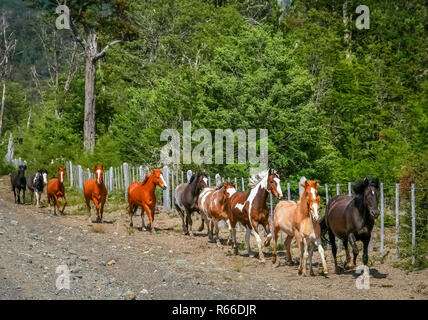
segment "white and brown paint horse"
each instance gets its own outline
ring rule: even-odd
[[[264,243],[265,246],[268,246],[272,237],[270,230],[269,219],[269,211],[266,204],[267,197],[270,192],[280,200],[283,196],[280,184],[280,180],[278,175],[274,170],[270,169],[250,177],[250,182],[249,184],[252,189],[248,192],[237,192],[232,195],[231,200],[231,210],[230,221],[232,229],[232,246],[236,255],[238,252],[236,237],[236,224],[239,222],[246,227],[246,242],[249,256],[251,255],[250,238],[250,233],[255,237],[257,242],[260,262],[266,262],[262,250],[261,239],[258,230],[259,223],[263,226],[267,234],[267,237]]]
[[[300,185],[305,188],[298,203],[289,200],[279,202],[274,211],[274,250],[272,259],[272,263],[276,263],[277,251],[277,246],[278,234],[280,230],[286,233],[285,247],[287,254],[287,259],[291,264],[292,260],[290,250],[291,241],[295,236],[300,253],[300,263],[298,271],[299,275],[306,275],[307,258],[309,257],[309,264],[310,274],[314,275],[312,268],[312,258],[314,247],[316,244],[322,260],[324,274],[328,273],[327,267],[320,237],[320,225],[318,221],[318,217],[320,197],[317,195],[318,181],[306,181]]]
[[[206,219],[208,230],[208,236],[211,241],[217,244],[217,240],[219,239],[219,229],[218,225],[219,221],[225,221],[229,229],[230,235],[229,233],[228,242],[231,240],[231,227],[229,217],[231,213],[230,198],[236,191],[236,183],[231,183],[226,181],[216,187],[208,187],[203,189],[199,196],[198,202],[198,206],[200,210],[201,218]]]

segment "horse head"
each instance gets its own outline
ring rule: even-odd
[[[310,213],[312,218],[314,221],[318,221],[319,217],[318,212],[319,212],[319,208],[320,198],[318,194],[318,188],[319,184],[318,181],[307,181],[307,180],[300,184],[304,189],[304,196],[306,196],[308,205],[308,209]]]
[[[159,185],[163,190],[166,190],[167,188],[167,184],[164,179],[162,172],[162,169],[153,169],[152,172],[152,181],[153,181],[155,185]]]
[[[354,186],[354,191],[357,195],[361,195],[363,198],[363,203],[372,217],[375,219],[379,216],[378,200],[379,196],[379,190],[378,192],[379,184],[379,179],[369,178],[366,177],[364,180],[357,182]]]
[[[24,177],[25,175],[25,171],[27,167],[26,165],[19,165],[18,172],[18,176],[20,177]]]
[[[230,199],[231,196],[237,191],[236,188],[236,182],[231,183],[231,182],[226,181],[222,184],[220,188],[225,188],[225,192],[226,198]]]
[[[41,169],[37,172],[43,177],[43,182],[45,186],[47,183],[47,177],[48,173],[46,169]]]
[[[60,183],[64,183],[65,176],[66,172],[66,169],[61,167],[57,170],[58,172],[58,176]]]
[[[101,165],[97,165],[99,166],[94,166],[93,170],[96,176],[96,180],[97,184],[102,184],[103,182],[103,166]]]
[[[188,183],[192,186],[192,191],[193,189],[195,194],[199,194],[200,191],[207,187],[208,187],[208,179],[205,173],[203,172],[197,172],[192,175]]]
[[[267,190],[268,192],[272,192],[274,196],[278,199],[282,199],[283,196],[280,184],[280,181],[279,176],[275,170],[271,169],[269,169],[267,181]]]

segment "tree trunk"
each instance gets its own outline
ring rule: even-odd
[[[95,58],[97,54],[97,38],[94,30],[90,29],[88,36],[86,49],[85,55],[86,61],[85,84],[85,100],[84,123],[84,149],[92,153],[94,149],[95,145],[95,92],[96,70],[96,60]]]
[[[0,137],[1,139],[3,124],[3,120],[4,110],[5,100],[6,86],[6,82],[4,79],[3,84],[2,97],[1,101],[0,118]]]
[[[95,64],[89,56],[86,59],[85,88],[85,100],[84,123],[84,148],[88,151],[93,152],[95,144],[95,89],[96,71]]]

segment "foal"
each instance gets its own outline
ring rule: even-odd
[[[103,166],[95,166],[93,169],[96,175],[96,179],[89,179],[85,182],[84,189],[84,195],[89,214],[91,210],[90,201],[92,199],[97,211],[97,218],[96,222],[102,223],[104,205],[105,205],[107,195],[107,191],[103,181]]]
[[[278,234],[280,230],[284,231],[287,235],[285,242],[288,262],[292,261],[290,250],[291,241],[295,236],[300,252],[300,262],[298,272],[300,276],[303,270],[303,275],[306,276],[306,266],[308,255],[310,264],[309,263],[310,274],[314,275],[312,268],[312,263],[313,245],[316,245],[320,254],[323,264],[324,274],[328,273],[327,267],[320,237],[320,227],[318,221],[318,214],[320,197],[317,195],[318,181],[306,181],[300,185],[305,188],[301,196],[300,200],[297,204],[293,201],[282,201],[275,207],[274,214],[274,250],[272,259],[272,263],[276,263],[277,251],[277,246]],[[309,255],[308,252],[308,244],[309,246]]]
[[[162,169],[153,169],[150,175],[146,176],[143,182],[135,182],[131,184],[128,188],[128,199],[130,220],[130,226],[133,227],[133,216],[139,207],[142,207],[141,215],[142,221],[142,231],[144,226],[144,212],[146,213],[150,222],[150,231],[153,232],[154,228],[153,224],[156,206],[156,197],[155,192],[156,186],[160,186],[164,191],[167,187],[167,185],[162,174]]]
[[[231,227],[229,217],[231,213],[230,198],[236,191],[236,182],[232,183],[225,181],[224,183],[216,187],[217,188],[211,187],[204,188],[199,196],[198,204],[202,218],[207,220],[208,234],[209,239],[218,245],[219,233],[218,222],[222,220],[226,221],[230,234],[228,239],[228,243],[231,238]],[[213,234],[215,226],[215,238]]]
[[[64,182],[66,170],[65,168],[58,168],[58,178],[53,178],[48,181],[47,186],[47,200],[50,205],[51,199],[55,200],[54,201],[54,215],[57,215],[56,212],[57,207],[61,214],[63,214],[67,202],[66,202]],[[63,209],[60,211],[60,205],[59,198],[63,198]]]

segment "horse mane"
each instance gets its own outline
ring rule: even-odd
[[[196,176],[196,172],[195,174],[194,172],[189,180],[188,184],[191,184],[194,180]]]
[[[150,175],[146,174],[145,179],[140,183],[142,187],[143,186],[147,183],[147,182],[149,178]]]
[[[257,184],[269,175],[269,170],[267,169],[268,170],[264,170],[259,173],[254,175],[249,178],[249,184],[250,188],[254,188]]]
[[[361,195],[364,193],[364,189],[368,186],[373,186],[377,188],[379,187],[379,180],[376,178],[366,178],[363,180],[359,180],[354,184],[353,189],[356,195]]]
[[[215,190],[217,190],[215,191],[219,190],[225,186],[223,183],[222,184],[218,184],[220,185],[216,186]]]

